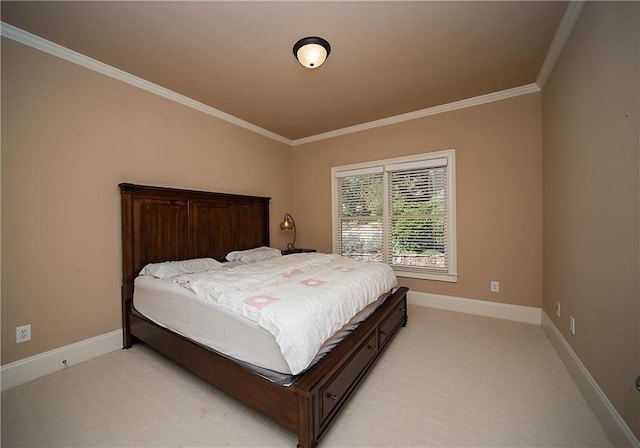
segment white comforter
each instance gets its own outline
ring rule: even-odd
[[[384,263],[356,261],[336,255],[313,253],[302,253],[242,264],[223,264],[219,268],[200,273],[179,276],[175,281],[184,287],[193,291],[201,300],[212,301],[223,307],[254,321],[273,335],[294,375],[307,368],[324,342],[332,335],[350,321],[353,316],[386,292],[396,286],[397,280],[391,268]]]

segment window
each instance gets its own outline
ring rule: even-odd
[[[399,276],[456,282],[457,278],[456,262],[455,219],[455,150],[449,150],[413,156],[332,168],[332,183],[334,252],[357,259],[381,261],[391,265]]]

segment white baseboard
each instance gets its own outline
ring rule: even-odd
[[[640,448],[640,443],[570,346],[545,312],[538,308],[496,303],[492,302],[409,291],[408,300],[409,304],[516,321],[526,323],[541,325],[549,339],[615,445]],[[0,379],[2,391],[36,379],[64,368],[122,348],[122,331],[121,329],[12,363],[0,367]]]
[[[542,312],[542,326],[546,334],[582,393],[594,412],[615,446],[640,448],[640,442],[635,436],[581,361],[547,314]]]
[[[28,382],[73,365],[116,350],[123,347],[122,329],[114,331],[31,357],[20,360],[0,367],[0,382],[2,391]]]
[[[414,291],[408,291],[408,303],[421,306],[489,317],[497,318],[539,325],[541,324],[542,309],[538,308],[479,300],[440,295]]]
[[[545,312],[540,308],[528,307],[425,293],[413,291],[409,291],[408,296],[409,304],[471,314],[510,320],[526,323],[541,325],[549,339],[582,393],[594,412],[615,446],[625,447],[640,448],[640,442],[636,437],[595,381],[576,354]]]

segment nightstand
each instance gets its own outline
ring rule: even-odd
[[[300,248],[293,248],[295,249],[290,249],[282,250],[282,255],[287,255],[299,253],[303,253],[316,252],[316,249]]]

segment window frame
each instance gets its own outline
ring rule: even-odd
[[[446,158],[447,176],[447,210],[446,214],[447,256],[448,264],[446,273],[436,273],[414,268],[407,270],[395,265],[391,266],[398,277],[414,278],[448,282],[457,282],[458,275],[457,270],[456,212],[455,149],[450,149],[409,156],[386,159],[332,167],[331,172],[332,229],[332,249],[334,253],[338,253],[338,246],[337,177],[345,177],[350,171],[354,174],[364,174],[368,171],[380,169],[383,171],[383,223],[384,257],[386,263],[389,258],[388,250],[390,246],[390,227],[389,223],[391,203],[388,192],[388,178],[391,168],[396,170],[403,165],[409,166],[423,163],[427,165],[437,159]]]

